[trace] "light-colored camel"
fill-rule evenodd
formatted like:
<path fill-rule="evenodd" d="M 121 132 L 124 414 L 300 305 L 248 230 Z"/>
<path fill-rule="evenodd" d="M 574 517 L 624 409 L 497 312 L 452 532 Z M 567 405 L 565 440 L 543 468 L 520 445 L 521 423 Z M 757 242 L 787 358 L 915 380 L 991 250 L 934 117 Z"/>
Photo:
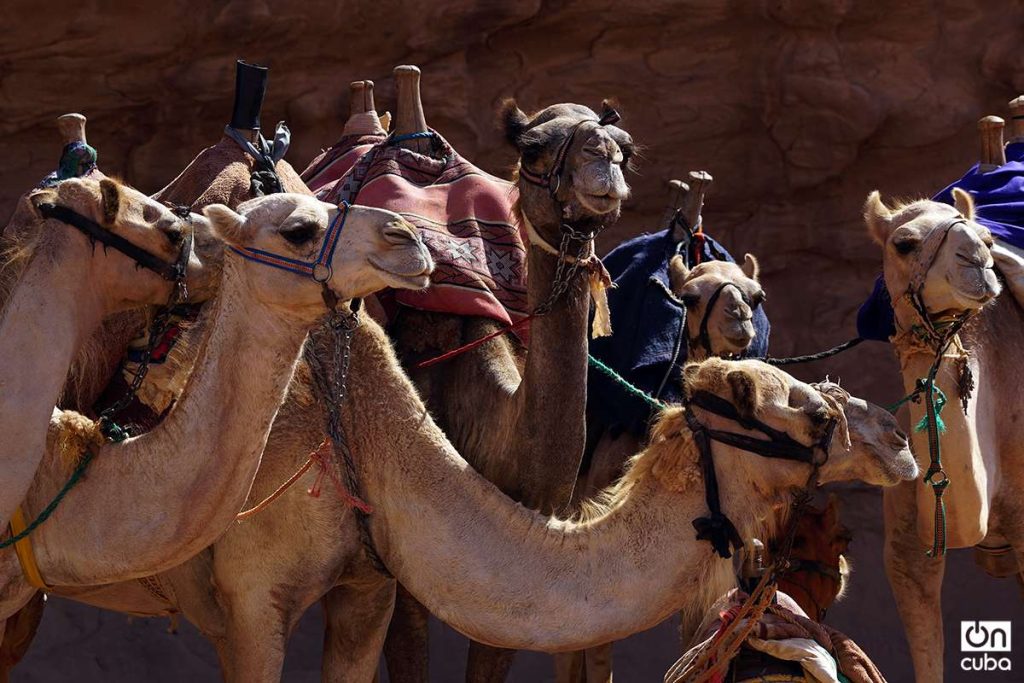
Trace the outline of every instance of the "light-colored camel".
<path fill-rule="evenodd" d="M 905 388 L 909 393 L 927 373 L 935 355 L 934 346 L 921 336 L 922 322 L 906 295 L 914 274 L 927 269 L 921 294 L 929 317 L 938 322 L 972 311 L 974 315 L 942 362 L 935 382 L 949 400 L 941 415 L 946 428 L 940 439 L 943 466 L 950 482 L 945 492 L 947 547 L 961 548 L 979 545 L 1002 550 L 1017 574 L 1024 565 L 1024 504 L 1018 492 L 1024 483 L 1024 433 L 1018 415 L 1019 364 L 1015 344 L 1024 337 L 1024 312 L 1017 297 L 1020 266 L 1011 255 L 994 245 L 988 230 L 974 221 L 974 207 L 969 194 L 954 190 L 955 207 L 923 200 L 889 209 L 875 192 L 869 196 L 864 212 L 872 237 L 883 247 L 884 277 L 894 306 L 897 334 L 891 339 L 901 365 Z M 920 683 L 943 680 L 943 633 L 940 595 L 945 559 L 925 555 L 933 540 L 935 501 L 931 488 L 916 481 L 885 492 L 886 568 L 908 637 L 917 679 Z M 971 369 L 976 387 L 968 400 L 966 414 L 960 407 L 961 366 L 965 361 Z M 925 433 L 913 434 L 914 449 L 922 468 L 929 464 L 929 450 Z M 1013 294 L 999 295 L 1001 287 L 993 265 L 1003 270 Z M 924 417 L 924 405 L 911 403 L 911 424 Z"/>
<path fill-rule="evenodd" d="M 237 214 L 223 205 L 208 206 L 204 213 L 232 249 L 226 256 L 220 292 L 206 310 L 209 333 L 202 344 L 185 392 L 163 424 L 146 435 L 100 448 L 85 481 L 70 491 L 51 519 L 36 530 L 32 537 L 37 562 L 44 578 L 54 586 L 87 586 L 145 576 L 183 563 L 219 536 L 245 501 L 270 428 L 291 377 L 307 330 L 326 313 L 319 282 L 245 259 L 236 250 L 259 249 L 299 260 L 313 260 L 319 252 L 329 224 L 339 218 L 339 209 L 302 195 L 280 194 L 246 202 Z M 349 210 L 335 248 L 329 253 L 331 272 L 327 285 L 342 300 L 365 296 L 384 287 L 425 287 L 432 262 L 414 229 L 397 215 L 386 211 L 357 207 Z M 61 463 L 51 454 L 46 460 L 24 503 L 30 517 L 50 499 L 67 476 Z M 4 617 L 31 595 L 12 550 L 2 553 Z M 82 419 L 55 410 L 51 428 L 58 434 Z M 123 501 L 126 511 L 110 510 L 115 501 Z M 124 495 L 135 489 L 139 496 Z"/>
<path fill-rule="evenodd" d="M 54 202 L 70 208 L 169 263 L 176 262 L 188 225 L 164 207 L 129 189 L 122 191 L 128 200 L 118 203 L 122 193 L 113 181 L 69 179 L 52 190 L 41 190 L 22 200 L 17 225 L 8 226 L 8 234 L 15 239 L 4 278 L 9 288 L 0 323 L 0 429 L 6 435 L 0 444 L 0 469 L 3 473 L 3 484 L 0 488 L 0 521 L 4 525 L 25 496 L 45 448 L 46 426 L 60 395 L 73 359 L 106 316 L 144 305 L 167 302 L 174 284 L 137 264 L 118 250 L 95 247 L 85 234 L 60 220 L 43 218 L 36 207 L 43 202 Z M 195 255 L 189 257 L 188 284 L 198 297 L 210 286 Z M 196 221 L 197 234 L 203 231 L 202 221 Z"/>
<path fill-rule="evenodd" d="M 626 478 L 579 522 L 547 518 L 507 499 L 460 458 L 428 415 L 379 327 L 367 320 L 353 340 L 349 395 L 342 412 L 364 498 L 375 508 L 369 520 L 373 543 L 389 569 L 433 612 L 470 637 L 498 646 L 563 651 L 606 642 L 651 626 L 685 604 L 701 612 L 731 577 L 731 563 L 717 559 L 709 545 L 694 540 L 690 520 L 706 513 L 696 451 L 680 408 L 671 408 L 661 420 L 651 447 L 635 459 Z M 367 682 L 373 677 L 391 608 L 393 582 L 375 572 L 367 561 L 352 512 L 327 486 L 319 499 L 305 494 L 315 477 L 312 471 L 271 508 L 239 526 L 216 544 L 214 552 L 174 571 L 173 593 L 206 634 L 219 627 L 218 650 L 224 656 L 224 643 L 241 637 L 245 658 L 226 662 L 228 680 L 273 681 L 280 673 L 280 655 L 267 646 L 269 638 L 283 652 L 284 640 L 307 605 L 336 581 L 342 588 L 331 593 L 332 656 L 346 653 L 348 666 L 334 680 Z M 890 415 L 855 398 L 828 402 L 817 391 L 778 370 L 753 361 L 731 362 L 713 360 L 689 370 L 689 386 L 717 393 L 805 444 L 819 440 L 827 417 L 846 415 L 852 446 L 837 431 L 822 480 L 855 478 L 886 485 L 917 473 L 905 440 Z M 773 507 L 783 501 L 791 486 L 804 482 L 810 470 L 805 464 L 772 461 L 716 444 L 713 449 L 718 468 L 731 474 L 722 480 L 722 503 L 745 537 L 763 532 Z M 262 524 L 264 531 L 292 536 L 307 552 L 279 557 L 275 549 L 237 542 L 249 524 Z M 238 582 L 229 570 L 247 562 L 255 566 L 248 576 L 265 575 L 263 588 Z M 714 428 L 736 430 L 740 427 L 696 409 L 700 418 Z M 299 447 L 268 485 L 302 463 Z M 312 517 L 298 517 L 299 507 L 285 504 L 289 497 L 319 512 Z M 230 630 L 241 615 L 249 615 L 251 631 L 234 634 Z M 276 668 L 258 675 L 258 664 L 277 659 Z M 286 630 L 278 633 L 282 613 Z M 254 623 L 261 614 L 271 621 Z"/>
<path fill-rule="evenodd" d="M 553 311 L 532 321 L 526 348 L 510 333 L 439 365 L 424 369 L 414 367 L 417 361 L 434 356 L 499 330 L 501 323 L 485 318 L 448 315 L 404 309 L 389 330 L 409 373 L 436 420 L 475 469 L 525 506 L 550 512 L 568 509 L 584 449 L 588 318 L 591 300 L 586 270 L 580 270 Z M 532 311 L 550 296 L 559 264 L 558 250 L 565 224 L 584 234 L 613 225 L 630 190 L 622 173 L 634 149 L 630 135 L 615 126 L 597 126 L 598 115 L 588 107 L 572 104 L 552 105 L 529 117 L 509 100 L 501 111 L 507 137 L 520 153 L 520 165 L 535 176 L 554 170 L 561 146 L 568 144 L 556 194 L 519 176 L 519 209 L 530 239 L 528 254 L 528 302 Z M 424 683 L 428 678 L 426 613 L 400 587 L 386 652 L 389 674 L 395 683 Z M 418 87 L 418 71 L 395 69 L 399 92 L 395 129 L 397 135 L 426 129 Z M 471 643 L 467 681 L 504 681 L 514 653 L 496 653 Z M 570 239 L 569 259 L 577 255 L 581 243 Z"/>

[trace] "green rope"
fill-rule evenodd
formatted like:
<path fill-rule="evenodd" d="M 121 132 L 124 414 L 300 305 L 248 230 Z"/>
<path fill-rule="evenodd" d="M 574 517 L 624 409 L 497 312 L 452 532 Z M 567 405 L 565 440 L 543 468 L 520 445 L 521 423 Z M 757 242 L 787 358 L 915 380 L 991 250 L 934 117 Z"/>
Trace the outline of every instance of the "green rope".
<path fill-rule="evenodd" d="M 590 365 L 603 373 L 617 384 L 625 391 L 629 394 L 641 399 L 650 406 L 657 409 L 662 410 L 666 408 L 667 404 L 653 397 L 629 382 L 614 370 L 590 354 L 589 359 Z"/>
<path fill-rule="evenodd" d="M 93 451 L 86 451 L 68 480 L 52 500 L 22 532 L 0 542 L 0 549 L 6 548 L 26 538 L 40 526 L 46 522 L 73 487 L 78 484 L 94 456 Z"/>
<path fill-rule="evenodd" d="M 940 388 L 933 383 L 931 387 L 937 429 L 939 433 L 945 433 L 946 427 L 940 415 L 947 402 L 947 398 Z M 917 403 L 921 394 L 925 392 L 926 379 L 918 380 L 916 388 L 910 393 L 887 407 L 888 412 L 895 413 L 905 404 L 910 402 Z M 914 427 L 915 432 L 923 432 L 928 429 L 929 421 L 928 411 Z"/>
<path fill-rule="evenodd" d="M 67 481 L 50 502 L 22 532 L 0 542 L 0 549 L 7 548 L 27 537 L 50 518 L 65 497 L 81 480 L 85 472 L 95 455 L 91 450 L 87 450 L 83 455 Z M 105 417 L 101 417 L 99 421 L 99 428 L 109 443 L 116 443 L 124 441 L 130 436 L 127 430 Z"/>

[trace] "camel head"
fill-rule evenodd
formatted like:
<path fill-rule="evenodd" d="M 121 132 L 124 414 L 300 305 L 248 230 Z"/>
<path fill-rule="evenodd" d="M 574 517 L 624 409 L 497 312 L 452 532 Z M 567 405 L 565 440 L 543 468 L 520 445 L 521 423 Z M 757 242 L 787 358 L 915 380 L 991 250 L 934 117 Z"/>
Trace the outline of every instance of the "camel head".
<path fill-rule="evenodd" d="M 688 365 L 685 371 L 687 390 L 690 395 L 703 390 L 725 399 L 734 405 L 740 416 L 755 418 L 807 447 L 823 443 L 833 422 L 836 426 L 828 443 L 827 458 L 818 471 L 819 482 L 858 480 L 877 485 L 888 486 L 917 477 L 917 466 L 909 447 L 907 436 L 901 431 L 895 418 L 884 409 L 852 396 L 835 384 L 827 382 L 811 385 L 802 382 L 780 369 L 756 360 L 730 361 L 712 358 L 702 363 Z M 790 460 L 770 459 L 737 449 L 716 446 L 715 460 L 720 471 L 738 477 L 754 490 L 781 491 L 805 484 L 811 471 L 810 464 Z M 748 434 L 755 438 L 765 438 L 760 432 L 745 430 L 740 424 L 693 406 L 699 419 L 710 428 Z"/>
<path fill-rule="evenodd" d="M 629 196 L 630 189 L 622 173 L 634 152 L 634 144 L 629 134 L 614 125 L 598 125 L 599 115 L 587 107 L 574 104 L 554 104 L 529 117 L 519 109 L 514 100 L 507 100 L 501 113 L 507 139 L 519 150 L 521 164 L 520 205 L 523 214 L 545 239 L 555 245 L 559 244 L 561 227 L 564 222 L 585 233 L 600 229 L 615 222 L 619 215 L 622 201 Z M 550 175 L 544 183 L 524 182 L 530 177 L 538 178 Z"/>
<path fill-rule="evenodd" d="M 883 203 L 877 191 L 870 193 L 865 206 L 865 218 L 870 234 L 883 248 L 884 275 L 887 287 L 894 303 L 923 281 L 921 296 L 928 313 L 937 318 L 978 310 L 999 294 L 1001 286 L 993 270 L 992 237 L 988 229 L 976 222 L 974 204 L 969 194 L 959 189 L 953 189 L 954 206 L 928 200 L 920 200 L 891 209 Z"/>
<path fill-rule="evenodd" d="M 791 555 L 792 569 L 779 577 L 779 589 L 794 598 L 807 614 L 819 621 L 830 606 L 841 599 L 847 587 L 851 569 L 845 555 L 852 540 L 852 532 L 839 520 L 839 505 L 836 496 L 832 493 L 824 510 L 810 507 L 797 520 Z M 773 556 L 778 552 L 781 539 L 777 537 L 769 545 L 769 551 Z"/>
<path fill-rule="evenodd" d="M 330 258 L 327 285 L 342 300 L 364 297 L 387 287 L 421 289 L 428 285 L 433 263 L 415 227 L 391 211 L 354 205 L 346 210 L 305 195 L 285 193 L 264 196 L 241 203 L 237 212 L 221 204 L 206 206 L 204 213 L 227 244 L 239 251 L 228 255 L 242 267 L 246 286 L 261 301 L 279 309 L 315 318 L 325 313 L 321 284 L 308 274 L 304 275 L 243 258 L 239 254 L 261 252 L 280 258 L 309 263 L 317 261 L 332 225 L 338 240 Z"/>
<path fill-rule="evenodd" d="M 681 256 L 674 256 L 670 263 L 669 276 L 672 292 L 686 306 L 690 361 L 703 360 L 710 355 L 728 357 L 740 355 L 748 349 L 756 334 L 753 322 L 753 311 L 765 301 L 765 294 L 758 281 L 759 268 L 757 260 L 751 254 L 746 254 L 742 266 L 724 261 L 706 261 L 688 270 Z"/>
<path fill-rule="evenodd" d="M 36 223 L 17 232 L 22 258 L 34 255 L 48 259 L 66 276 L 73 272 L 81 274 L 81 281 L 89 283 L 89 291 L 100 294 L 107 312 L 114 312 L 148 304 L 164 304 L 168 299 L 174 284 L 153 271 L 143 268 L 118 250 L 97 244 L 75 227 L 55 218 L 45 218 L 40 211 L 41 206 L 51 204 L 66 207 L 167 263 L 178 262 L 187 229 L 194 230 L 195 245 L 189 258 L 186 277 L 190 300 L 202 301 L 217 284 L 216 250 L 210 247 L 209 225 L 202 216 L 192 215 L 191 220 L 182 218 L 161 204 L 134 189 L 108 178 L 98 179 L 77 178 L 65 180 L 54 187 L 30 193 L 26 203 Z"/>

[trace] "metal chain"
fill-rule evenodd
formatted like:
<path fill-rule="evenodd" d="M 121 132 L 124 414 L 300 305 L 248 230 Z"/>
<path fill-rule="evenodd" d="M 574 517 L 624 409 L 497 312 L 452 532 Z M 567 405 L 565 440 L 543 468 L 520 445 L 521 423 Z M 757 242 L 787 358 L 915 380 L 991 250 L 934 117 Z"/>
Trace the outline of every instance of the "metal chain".
<path fill-rule="evenodd" d="M 345 314 L 334 308 L 328 322 L 329 331 L 332 336 L 330 368 L 317 353 L 315 339 L 310 339 L 306 356 L 311 368 L 316 388 L 324 401 L 327 412 L 327 435 L 331 442 L 334 454 L 340 457 L 339 467 L 349 494 L 357 499 L 362 500 L 361 489 L 357 476 L 353 457 L 342 423 L 341 407 L 347 395 L 352 339 L 360 324 L 357 314 Z M 356 518 L 360 541 L 373 567 L 382 574 L 390 578 L 391 574 L 376 551 L 369 526 L 368 513 L 359 507 L 353 505 L 352 510 Z"/>
<path fill-rule="evenodd" d="M 583 266 L 586 259 L 590 257 L 590 253 L 597 231 L 583 233 L 563 223 L 561 230 L 561 239 L 557 259 L 557 263 L 551 291 L 547 299 L 534 310 L 533 315 L 538 316 L 545 315 L 550 312 L 567 291 L 572 281 Z M 569 253 L 570 240 L 578 240 L 579 248 L 576 254 L 570 258 Z"/>

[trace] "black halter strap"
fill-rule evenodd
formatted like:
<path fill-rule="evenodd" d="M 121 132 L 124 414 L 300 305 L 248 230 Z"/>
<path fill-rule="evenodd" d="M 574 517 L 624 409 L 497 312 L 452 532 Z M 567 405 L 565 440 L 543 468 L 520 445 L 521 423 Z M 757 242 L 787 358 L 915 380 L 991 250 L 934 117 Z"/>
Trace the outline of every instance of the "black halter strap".
<path fill-rule="evenodd" d="M 556 196 L 561 184 L 561 179 L 568 156 L 568 152 L 571 147 L 578 132 L 584 124 L 593 123 L 599 126 L 613 125 L 621 119 L 620 114 L 614 109 L 610 108 L 605 110 L 599 119 L 584 119 L 574 124 L 566 138 L 558 148 L 552 168 L 548 171 L 540 174 L 535 174 L 523 166 L 520 169 L 520 177 L 532 184 L 547 188 L 552 197 Z"/>
<path fill-rule="evenodd" d="M 711 314 L 718 300 L 725 289 L 731 286 L 737 289 L 740 294 L 741 299 L 749 305 L 746 295 L 732 282 L 724 282 L 718 286 L 709 298 L 702 317 L 699 327 L 698 336 L 692 339 L 691 342 L 699 343 L 709 356 L 714 355 L 712 350 L 710 336 L 708 329 Z"/>
<path fill-rule="evenodd" d="M 178 260 L 172 263 L 167 262 L 85 216 L 66 206 L 52 203 L 42 203 L 37 206 L 40 213 L 44 218 L 58 220 L 76 228 L 94 242 L 99 242 L 108 248 L 112 248 L 134 261 L 140 266 L 152 271 L 166 280 L 176 283 L 184 281 L 188 263 L 192 251 L 194 235 L 192 230 L 187 230 Z M 181 213 L 175 212 L 180 217 Z"/>
<path fill-rule="evenodd" d="M 711 450 L 713 440 L 764 457 L 789 460 L 810 464 L 817 468 L 827 461 L 829 448 L 837 422 L 836 418 L 831 419 L 821 440 L 812 446 L 805 446 L 784 432 L 778 430 L 751 416 L 743 416 L 728 400 L 706 391 L 697 391 L 687 398 L 684 414 L 699 451 L 705 487 L 705 499 L 711 515 L 693 520 L 698 540 L 707 540 L 720 556 L 727 559 L 731 557 L 731 549 L 738 550 L 743 546 L 743 541 L 733 523 L 721 510 L 718 481 Z M 768 439 L 762 439 L 743 434 L 712 429 L 701 423 L 692 410 L 694 406 L 739 424 L 744 429 L 762 432 Z M 820 459 L 815 455 L 819 450 L 823 453 Z"/>

